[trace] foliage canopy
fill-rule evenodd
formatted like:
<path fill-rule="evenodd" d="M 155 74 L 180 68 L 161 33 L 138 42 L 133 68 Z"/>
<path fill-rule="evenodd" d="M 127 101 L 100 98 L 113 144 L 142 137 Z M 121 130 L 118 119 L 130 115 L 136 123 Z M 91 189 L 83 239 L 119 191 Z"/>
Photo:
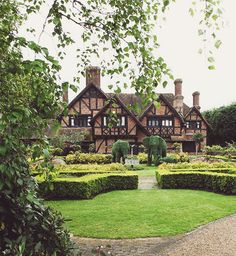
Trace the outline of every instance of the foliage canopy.
<path fill-rule="evenodd" d="M 236 132 L 235 134 L 236 128 L 236 103 L 232 103 L 232 104 L 211 110 L 203 112 L 204 116 L 211 126 L 212 130 L 209 130 L 209 141 L 208 141 L 210 145 L 214 144 L 218 144 L 224 146 L 228 143 L 236 142 Z"/>

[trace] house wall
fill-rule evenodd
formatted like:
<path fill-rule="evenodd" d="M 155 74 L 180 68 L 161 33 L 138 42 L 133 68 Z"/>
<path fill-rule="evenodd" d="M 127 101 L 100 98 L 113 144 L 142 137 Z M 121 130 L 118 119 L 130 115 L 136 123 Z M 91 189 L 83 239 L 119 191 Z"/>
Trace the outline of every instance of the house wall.
<path fill-rule="evenodd" d="M 153 105 L 146 113 L 144 117 L 140 120 L 143 126 L 153 135 L 157 135 L 161 136 L 165 138 L 170 138 L 171 135 L 181 135 L 182 133 L 181 123 L 180 120 L 165 102 L 161 101 L 160 103 L 161 103 L 160 107 L 158 108 Z M 157 127 L 148 127 L 147 123 L 149 118 L 153 116 L 157 116 L 165 118 L 169 118 L 173 120 L 173 127 L 161 127 L 163 128 Z"/>
<path fill-rule="evenodd" d="M 201 133 L 205 137 L 201 143 L 201 148 L 204 148 L 206 145 L 207 130 L 207 126 L 205 122 L 202 119 L 197 112 L 193 111 L 185 118 L 185 121 L 200 121 L 201 123 L 201 128 L 197 129 L 193 129 L 187 128 L 185 130 L 185 139 L 188 140 L 193 140 L 193 134 L 197 133 Z"/>

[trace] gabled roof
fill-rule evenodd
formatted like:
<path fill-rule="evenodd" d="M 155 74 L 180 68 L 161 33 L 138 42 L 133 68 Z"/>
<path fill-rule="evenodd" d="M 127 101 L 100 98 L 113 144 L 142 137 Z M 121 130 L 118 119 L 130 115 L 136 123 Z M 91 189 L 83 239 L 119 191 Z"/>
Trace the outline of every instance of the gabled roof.
<path fill-rule="evenodd" d="M 182 123 L 182 124 L 184 123 L 184 119 L 183 118 L 170 103 L 163 94 L 160 94 L 159 96 L 159 100 L 162 100 L 171 110 L 180 120 Z M 151 103 L 142 114 L 139 119 L 142 120 L 143 118 L 151 108 L 152 107 L 154 106 L 154 103 Z"/>
<path fill-rule="evenodd" d="M 191 113 L 195 111 L 205 123 L 209 129 L 210 128 L 212 127 L 210 125 L 202 115 L 198 108 L 197 109 L 194 105 L 193 107 L 191 107 L 187 114 L 186 114 L 184 118 L 186 119 Z"/>
<path fill-rule="evenodd" d="M 115 100 L 118 105 L 120 105 L 130 116 L 136 123 L 140 129 L 144 132 L 145 135 L 150 135 L 150 133 L 144 128 L 140 122 L 136 117 L 124 104 L 119 97 L 120 96 L 115 95 L 114 96 L 110 98 L 108 103 L 94 116 L 90 122 L 92 124 L 94 123 L 98 116 L 99 116 L 108 109 L 113 100 Z"/>
<path fill-rule="evenodd" d="M 103 95 L 105 99 L 107 99 L 107 95 L 98 87 L 92 83 L 91 83 L 85 87 L 70 103 L 68 105 L 69 108 L 73 106 L 90 88 L 95 88 L 97 91 Z"/>
<path fill-rule="evenodd" d="M 146 110 L 146 109 L 152 105 L 152 103 L 150 103 L 144 110 L 141 97 L 133 93 L 120 93 L 119 96 L 120 100 L 127 106 L 133 106 L 134 103 L 138 104 L 138 105 L 142 111 L 140 112 L 142 113 L 140 116 L 141 117 Z M 170 93 L 163 93 L 157 95 L 161 95 L 168 101 L 169 105 L 171 105 L 173 108 L 174 96 L 175 98 L 174 94 Z M 190 108 L 184 103 L 183 104 L 183 113 L 184 115 L 188 112 Z M 111 98 L 112 97 L 117 94 L 111 93 L 106 93 L 107 96 Z M 130 111 L 137 116 L 138 116 L 140 115 L 133 110 Z"/>

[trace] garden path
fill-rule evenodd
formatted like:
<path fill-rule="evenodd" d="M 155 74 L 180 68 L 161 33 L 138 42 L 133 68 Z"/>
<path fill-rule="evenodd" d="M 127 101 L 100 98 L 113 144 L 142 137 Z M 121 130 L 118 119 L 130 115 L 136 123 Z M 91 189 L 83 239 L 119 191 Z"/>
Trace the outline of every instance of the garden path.
<path fill-rule="evenodd" d="M 187 256 L 236 256 L 236 214 L 228 217 L 215 221 L 196 229 L 189 233 L 173 237 L 165 238 L 147 238 L 114 240 L 110 239 L 100 239 L 82 238 L 74 237 L 73 239 L 79 246 L 83 256 L 100 255 L 98 254 L 92 254 L 92 249 L 102 245 L 104 247 L 103 251 L 107 254 L 109 250 L 113 256 Z"/>
<path fill-rule="evenodd" d="M 156 177 L 154 176 L 139 176 L 139 180 L 138 189 L 152 189 L 157 188 L 157 186 Z"/>

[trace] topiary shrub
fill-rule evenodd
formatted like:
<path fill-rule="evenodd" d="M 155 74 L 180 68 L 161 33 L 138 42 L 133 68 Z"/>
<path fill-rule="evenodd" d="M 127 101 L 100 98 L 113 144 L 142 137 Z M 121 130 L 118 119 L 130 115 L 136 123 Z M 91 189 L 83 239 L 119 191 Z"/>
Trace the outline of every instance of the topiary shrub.
<path fill-rule="evenodd" d="M 167 153 L 167 145 L 164 139 L 158 136 L 150 136 L 144 138 L 143 143 L 147 150 L 148 154 L 148 165 L 152 165 L 152 161 L 155 165 L 159 165 L 160 163 L 160 158 L 166 157 Z"/>
<path fill-rule="evenodd" d="M 119 140 L 115 142 L 112 147 L 112 155 L 113 159 L 112 157 L 113 162 L 121 162 L 121 159 L 124 164 L 125 162 L 125 157 L 126 159 L 129 152 L 130 146 L 129 148 L 129 143 L 127 141 Z"/>

